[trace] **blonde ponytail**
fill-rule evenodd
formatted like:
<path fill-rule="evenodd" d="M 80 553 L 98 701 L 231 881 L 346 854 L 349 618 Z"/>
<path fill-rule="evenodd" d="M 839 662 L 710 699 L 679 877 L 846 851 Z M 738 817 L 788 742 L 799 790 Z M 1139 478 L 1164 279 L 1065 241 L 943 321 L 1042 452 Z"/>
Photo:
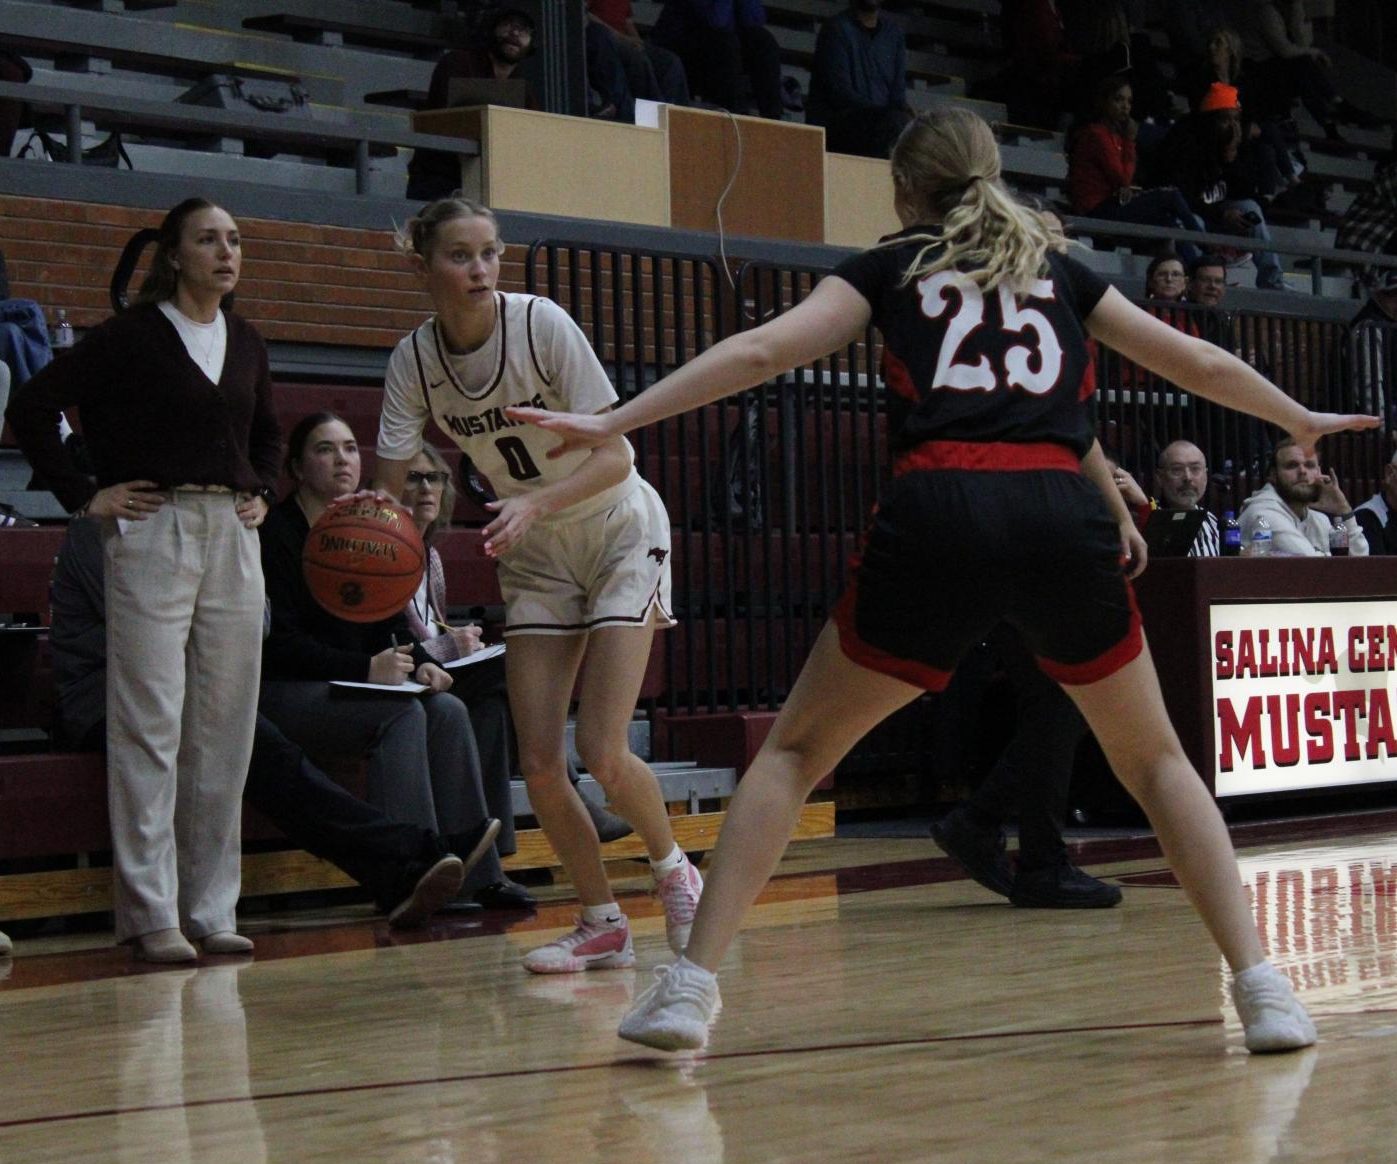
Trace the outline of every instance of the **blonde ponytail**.
<path fill-rule="evenodd" d="M 1021 204 L 1002 184 L 998 146 L 988 125 L 979 116 L 959 108 L 920 113 L 902 134 L 892 154 L 893 175 L 900 197 L 916 215 L 942 219 L 941 233 L 912 235 L 910 240 L 924 243 L 903 276 L 903 286 L 943 270 L 957 269 L 984 291 L 1003 283 L 1019 293 L 1043 274 L 1047 252 L 1066 250 L 1067 242 L 1056 219 Z M 895 245 L 909 241 L 904 235 Z"/>

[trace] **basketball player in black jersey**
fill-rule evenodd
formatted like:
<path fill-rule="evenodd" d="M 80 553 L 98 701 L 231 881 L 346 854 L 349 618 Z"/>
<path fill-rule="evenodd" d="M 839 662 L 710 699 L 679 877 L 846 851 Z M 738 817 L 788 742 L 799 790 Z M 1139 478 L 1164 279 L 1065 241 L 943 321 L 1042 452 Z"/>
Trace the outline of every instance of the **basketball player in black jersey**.
<path fill-rule="evenodd" d="M 989 127 L 971 112 L 923 112 L 901 136 L 892 156 L 896 208 L 905 231 L 842 264 L 801 303 L 769 323 L 720 343 L 614 412 L 572 417 L 520 408 L 514 414 L 564 436 L 559 450 L 578 449 L 748 387 L 858 341 L 872 321 L 884 335 L 884 378 L 893 401 L 894 479 L 874 515 L 848 587 L 730 807 L 686 955 L 662 972 L 621 1023 L 622 1037 L 666 1050 L 702 1047 L 719 1004 L 715 970 L 751 904 L 775 868 L 808 792 L 868 730 L 923 691 L 943 688 L 961 654 L 1001 618 L 1017 627 L 1045 672 L 1062 684 L 1090 725 L 1120 780 L 1144 807 L 1173 870 L 1234 972 L 1233 991 L 1250 1051 L 1283 1051 L 1311 1044 L 1316 1031 L 1285 976 L 1265 959 L 1219 810 L 1184 753 L 1168 719 L 1121 557 L 1143 564 L 1144 546 L 1114 486 L 1087 417 L 1089 335 L 1172 383 L 1275 424 L 1309 448 L 1325 433 L 1378 426 L 1378 418 L 1311 413 L 1233 356 L 1148 316 L 1070 256 L 1059 229 L 1015 200 L 1001 183 L 999 152 Z"/>

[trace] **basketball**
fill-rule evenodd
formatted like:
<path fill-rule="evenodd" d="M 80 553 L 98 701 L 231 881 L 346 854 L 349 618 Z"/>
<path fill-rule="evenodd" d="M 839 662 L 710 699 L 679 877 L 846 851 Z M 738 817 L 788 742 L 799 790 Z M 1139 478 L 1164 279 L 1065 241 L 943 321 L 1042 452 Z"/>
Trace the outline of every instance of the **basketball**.
<path fill-rule="evenodd" d="M 417 590 L 424 570 L 425 549 L 409 512 L 399 505 L 374 498 L 348 498 L 329 505 L 310 529 L 302 555 L 303 574 L 311 593 L 319 605 L 332 615 L 353 622 L 376 622 L 402 611 Z"/>

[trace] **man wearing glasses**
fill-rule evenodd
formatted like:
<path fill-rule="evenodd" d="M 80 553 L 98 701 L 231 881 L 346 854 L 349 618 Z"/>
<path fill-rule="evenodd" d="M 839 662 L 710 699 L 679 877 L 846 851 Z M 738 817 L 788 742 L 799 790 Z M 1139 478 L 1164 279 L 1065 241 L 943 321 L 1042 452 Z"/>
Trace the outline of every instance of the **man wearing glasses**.
<path fill-rule="evenodd" d="M 1202 500 L 1208 484 L 1208 465 L 1203 451 L 1191 442 L 1178 440 L 1165 447 L 1157 461 L 1154 485 L 1160 508 L 1183 511 L 1202 507 Z M 1188 553 L 1190 557 L 1219 556 L 1219 521 L 1213 513 L 1205 511 L 1204 521 Z"/>

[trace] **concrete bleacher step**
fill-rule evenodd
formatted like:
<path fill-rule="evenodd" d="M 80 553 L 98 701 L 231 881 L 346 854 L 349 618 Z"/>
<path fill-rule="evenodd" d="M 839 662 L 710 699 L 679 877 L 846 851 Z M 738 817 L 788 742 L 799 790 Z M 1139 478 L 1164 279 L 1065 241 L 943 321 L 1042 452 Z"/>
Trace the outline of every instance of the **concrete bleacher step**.
<path fill-rule="evenodd" d="M 735 791 L 738 775 L 735 769 L 728 767 L 703 767 L 692 761 L 652 762 L 648 764 L 659 780 L 663 801 L 670 804 L 686 803 L 691 813 L 698 811 L 700 801 L 727 798 Z M 587 799 L 597 804 L 606 804 L 605 792 L 594 778 L 584 772 L 579 772 L 578 791 Z M 511 787 L 513 810 L 516 816 L 533 815 L 524 780 L 515 779 Z"/>

